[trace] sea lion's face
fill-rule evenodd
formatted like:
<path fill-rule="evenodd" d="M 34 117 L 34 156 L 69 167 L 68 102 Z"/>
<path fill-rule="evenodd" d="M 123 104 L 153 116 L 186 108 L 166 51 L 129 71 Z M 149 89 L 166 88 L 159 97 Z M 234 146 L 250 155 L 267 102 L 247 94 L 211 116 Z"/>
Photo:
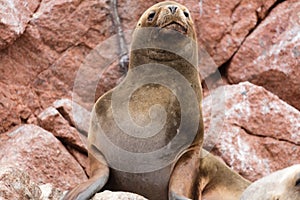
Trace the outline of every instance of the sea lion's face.
<path fill-rule="evenodd" d="M 154 5 L 144 12 L 144 13 L 140 18 L 135 29 L 131 51 L 135 54 L 134 50 L 137 50 L 140 55 L 142 54 L 153 60 L 168 61 L 174 61 L 180 57 L 196 66 L 197 44 L 196 35 L 193 22 L 189 10 L 184 6 L 175 2 L 165 1 Z M 133 56 L 130 60 L 134 60 Z"/>
<path fill-rule="evenodd" d="M 189 10 L 184 6 L 175 2 L 169 1 L 165 1 L 167 2 L 162 2 L 154 5 L 144 12 L 137 24 L 137 28 L 142 27 L 155 27 L 159 28 L 166 33 L 170 30 L 176 31 L 180 33 L 196 40 L 196 37 L 193 22 Z"/>

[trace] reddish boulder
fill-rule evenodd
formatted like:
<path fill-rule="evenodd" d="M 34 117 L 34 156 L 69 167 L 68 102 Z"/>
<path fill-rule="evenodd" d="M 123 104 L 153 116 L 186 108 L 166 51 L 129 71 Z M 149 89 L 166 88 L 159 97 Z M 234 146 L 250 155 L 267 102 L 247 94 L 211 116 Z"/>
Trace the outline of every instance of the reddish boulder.
<path fill-rule="evenodd" d="M 266 1 L 254 0 L 249 1 L 247 0 L 216 0 L 212 1 L 200 1 L 201 9 L 196 11 L 201 13 L 195 19 L 198 30 L 198 36 L 199 42 L 208 52 L 215 62 L 218 67 L 230 59 L 233 54 L 237 51 L 246 37 L 255 27 L 258 22 L 264 18 L 270 8 L 277 0 L 270 0 Z"/>
<path fill-rule="evenodd" d="M 19 22 L 13 24 L 21 24 L 22 30 L 19 35 L 7 33 L 10 29 L 6 27 L 0 34 L 0 49 L 4 48 L 0 53 L 0 75 L 1 93 L 9 93 L 5 103 L 0 104 L 3 108 L 0 120 L 1 126 L 0 133 L 7 131 L 12 127 L 24 123 L 23 117 L 26 123 L 36 123 L 36 116 L 43 110 L 51 105 L 55 100 L 65 97 L 69 98 L 73 95 L 74 101 L 83 105 L 89 111 L 95 99 L 115 85 L 122 75 L 118 70 L 116 52 L 118 46 L 115 39 L 107 41 L 115 32 L 110 15 L 111 10 L 109 2 L 94 0 L 87 1 L 73 0 L 47 1 L 25 1 L 21 3 L 13 0 L 14 4 L 2 8 L 0 15 L 3 20 L 13 19 Z M 198 32 L 200 42 L 205 48 L 200 50 L 200 70 L 203 79 L 216 71 L 217 67 L 232 56 L 240 41 L 253 26 L 253 14 L 257 11 L 259 20 L 263 18 L 266 12 L 274 1 L 261 2 L 257 0 L 246 3 L 246 1 L 202 1 L 198 4 L 191 0 L 185 1 L 181 0 L 178 2 L 187 6 L 193 14 Z M 158 1 L 123 1 L 119 1 L 118 9 L 123 28 L 127 31 L 133 30 L 138 19 L 146 9 Z M 82 80 L 80 68 L 92 51 L 99 43 L 102 50 L 96 49 L 98 56 L 93 63 L 92 69 L 88 69 Z M 24 94 L 34 94 L 34 102 L 23 101 L 23 96 L 12 93 L 10 88 L 20 88 Z M 234 37 L 239 37 L 233 45 L 228 46 L 226 42 L 230 34 Z M 99 68 L 105 69 L 104 75 L 99 80 Z M 248 16 L 240 20 L 241 13 L 245 13 L 246 9 Z M 9 42 L 2 43 L 4 36 L 8 38 Z M 19 109 L 12 105 L 14 101 L 18 103 Z M 130 35 L 126 40 L 130 42 Z M 229 51 L 222 51 L 228 47 Z M 31 109 L 33 103 L 36 108 Z M 224 40 L 220 39 L 225 35 Z M 27 2 L 28 7 L 24 6 Z M 24 110 L 25 114 L 20 112 Z"/>
<path fill-rule="evenodd" d="M 245 177 L 253 181 L 275 171 L 299 162 L 300 146 L 300 112 L 296 109 L 279 99 L 278 97 L 261 87 L 260 87 L 247 82 L 236 85 L 230 85 L 221 87 L 212 92 L 210 96 L 206 97 L 203 102 L 203 109 L 205 129 L 205 143 L 204 147 L 209 150 L 213 149 L 213 153 L 222 157 L 226 163 Z"/>
<path fill-rule="evenodd" d="M 39 0 L 28 0 L 20 1 L 14 0 L 10 0 L 8 1 L 2 1 L 0 7 L 0 50 L 1 50 L 7 47 L 12 44 L 15 40 L 23 34 L 30 20 L 32 15 L 38 7 L 39 5 Z"/>
<path fill-rule="evenodd" d="M 61 140 L 66 144 L 71 146 L 77 149 L 82 152 L 87 152 L 87 151 L 86 147 L 81 138 L 81 134 L 77 131 L 77 129 L 71 126 L 70 126 L 69 122 L 65 119 L 63 117 L 55 108 L 51 107 L 49 107 L 41 113 L 38 116 L 39 125 L 46 130 L 52 133 L 56 137 Z"/>
<path fill-rule="evenodd" d="M 56 101 L 53 103 L 53 107 L 57 109 L 62 116 L 68 121 L 71 126 L 75 127 L 81 132 L 83 132 L 83 134 L 87 135 L 89 127 L 90 119 L 90 112 L 75 102 L 70 100 L 70 99 L 65 98 Z"/>
<path fill-rule="evenodd" d="M 231 83 L 236 83 L 244 81 L 248 81 L 261 86 L 272 92 L 291 105 L 300 110 L 300 78 L 300 69 L 299 71 L 300 64 L 299 60 L 300 56 L 300 28 L 299 14 L 300 10 L 300 2 L 296 0 L 292 0 L 290 1 L 286 1 L 278 5 L 269 15 L 253 32 L 246 40 L 232 60 L 228 69 L 228 77 Z"/>
<path fill-rule="evenodd" d="M 93 48 L 99 43 L 111 35 L 111 21 L 109 17 L 109 10 L 105 1 L 90 1 L 64 0 L 62 1 L 42 1 L 35 6 L 35 1 L 25 1 L 21 3 L 15 2 L 15 5 L 27 5 L 28 12 L 10 14 L 10 19 L 25 18 L 35 12 L 28 21 L 26 28 L 15 42 L 0 52 L 0 75 L 1 93 L 7 93 L 5 102 L 0 104 L 5 109 L 1 109 L 3 113 L 0 118 L 1 124 L 0 132 L 8 131 L 12 127 L 22 123 L 21 115 L 16 107 L 13 104 L 18 101 L 18 106 L 22 108 L 27 115 L 30 115 L 30 121 L 35 122 L 36 117 L 40 111 L 48 107 L 57 99 L 63 97 L 71 97 L 75 77 L 78 69 L 88 53 Z M 33 93 L 35 97 L 34 101 L 24 101 L 22 95 L 18 95 L 14 93 L 15 88 L 19 88 L 25 95 Z M 34 110 L 30 110 L 30 104 L 37 106 Z M 31 9 L 32 13 L 28 14 Z M 4 20 L 8 17 L 3 17 Z M 37 11 L 34 10 L 38 7 Z"/>
<path fill-rule="evenodd" d="M 87 178 L 85 173 L 81 167 L 77 162 L 68 152 L 65 148 L 52 134 L 37 126 L 33 125 L 24 125 L 18 127 L 14 130 L 5 134 L 1 134 L 0 147 L 0 164 L 3 164 L 15 166 L 19 169 L 23 170 L 28 173 L 31 179 L 38 184 L 45 183 L 51 183 L 55 187 L 63 189 L 70 189 L 81 182 L 86 180 Z"/>
<path fill-rule="evenodd" d="M 36 115 L 40 112 L 41 108 L 38 97 L 33 88 L 31 87 L 13 84 L 7 85 L 0 82 L 0 133 L 4 132 L 14 126 L 19 125 L 22 123 L 36 123 Z"/>

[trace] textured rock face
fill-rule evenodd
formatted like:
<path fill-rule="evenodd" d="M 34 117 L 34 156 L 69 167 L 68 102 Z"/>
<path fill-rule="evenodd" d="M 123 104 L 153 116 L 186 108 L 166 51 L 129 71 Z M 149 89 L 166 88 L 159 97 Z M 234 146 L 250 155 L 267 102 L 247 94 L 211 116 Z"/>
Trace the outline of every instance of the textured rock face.
<path fill-rule="evenodd" d="M 109 2 L 102 0 L 81 1 L 77 0 L 31 1 L 18 1 L 10 0 L 2 4 L 0 10 L 1 22 L 4 27 L 0 32 L 0 92 L 5 98 L 0 100 L 1 113 L 0 118 L 0 132 L 4 132 L 15 126 L 24 122 L 24 112 L 30 116 L 30 123 L 35 122 L 38 113 L 48 107 L 56 100 L 63 97 L 71 97 L 78 70 L 90 51 L 115 33 L 110 15 Z M 257 21 L 263 18 L 275 0 L 261 1 L 256 0 L 250 1 L 221 1 L 217 0 L 196 2 L 191 0 L 185 1 L 177 1 L 187 6 L 192 13 L 198 33 L 199 43 L 201 47 L 199 68 L 203 79 L 216 71 L 217 67 L 228 60 L 238 48 L 250 30 L 254 28 Z M 89 85 L 99 85 L 96 92 L 90 88 L 84 88 L 72 95 L 79 95 L 78 99 L 86 108 L 91 109 L 91 105 L 81 98 L 91 95 L 92 101 L 114 86 L 122 75 L 119 71 L 117 65 L 112 62 L 105 63 L 106 60 L 115 61 L 107 58 L 114 53 L 109 46 L 101 54 L 104 67 L 107 67 L 106 75 L 100 80 L 96 78 L 92 79 L 93 75 L 98 73 L 94 70 L 90 70 L 88 76 L 89 78 L 81 81 L 89 81 Z M 133 30 L 138 19 L 146 9 L 158 1 L 123 1 L 119 2 L 119 12 L 124 30 Z M 19 95 L 18 87 L 25 94 Z M 14 102 L 19 102 L 17 109 Z M 21 28 L 19 32 L 15 27 Z M 118 46 L 114 45 L 115 51 Z"/>
<path fill-rule="evenodd" d="M 272 5 L 277 1 L 273 0 L 269 0 L 265 1 L 255 0 L 248 1 L 248 0 L 217 0 L 213 1 L 200 1 L 200 9 L 201 15 L 195 19 L 198 29 L 198 35 L 200 43 L 203 44 L 217 65 L 218 67 L 224 63 L 235 53 L 251 30 L 255 27 L 259 20 L 263 19 Z"/>
<path fill-rule="evenodd" d="M 300 6 L 300 1 L 287 1 L 278 5 L 262 23 L 253 32 L 246 40 L 235 56 L 230 64 L 228 71 L 228 78 L 233 83 L 237 83 L 243 81 L 249 81 L 253 83 L 264 87 L 278 96 L 299 110 L 300 108 L 300 78 L 299 80 L 300 72 L 300 22 L 299 18 Z"/>
<path fill-rule="evenodd" d="M 76 161 L 67 151 L 63 145 L 50 133 L 35 125 L 23 125 L 12 131 L 1 135 L 0 148 L 0 163 L 9 164 L 17 167 L 27 172 L 32 180 L 39 184 L 42 183 L 53 183 L 53 186 L 64 189 L 68 189 L 75 186 L 80 182 L 86 179 L 86 175 L 79 164 Z"/>
<path fill-rule="evenodd" d="M 33 183 L 28 175 L 20 170 L 7 165 L 0 165 L 0 199 L 32 199 L 41 200 L 42 198 L 42 193 L 39 187 L 34 183 Z"/>
<path fill-rule="evenodd" d="M 62 1 L 46 1 L 36 2 L 36 7 L 33 1 L 22 1 L 22 5 L 27 3 L 28 12 L 24 12 L 14 13 L 15 18 L 27 18 L 21 22 L 26 24 L 26 29 L 20 32 L 17 40 L 12 44 L 8 46 L 0 52 L 0 77 L 1 89 L 0 94 L 6 98 L 0 98 L 1 114 L 0 118 L 1 124 L 1 128 L 0 132 L 5 132 L 14 126 L 22 123 L 22 116 L 25 109 L 27 115 L 31 115 L 35 118 L 41 111 L 49 106 L 57 99 L 61 97 L 71 97 L 71 93 L 77 71 L 88 52 L 111 34 L 111 22 L 105 1 L 92 1 L 64 0 Z M 9 13 L 6 18 L 14 19 Z M 5 5 L 0 5 L 1 9 L 5 9 Z M 2 28 L 0 34 L 0 38 L 2 38 Z M 0 48 L 5 48 L 1 43 Z M 15 1 L 9 1 L 6 3 L 11 3 Z M 5 36 L 9 35 L 4 32 Z M 3 31 L 7 31 L 6 27 Z"/>
<path fill-rule="evenodd" d="M 253 181 L 272 172 L 299 162 L 300 144 L 300 112 L 296 109 L 279 99 L 278 97 L 261 87 L 260 87 L 247 82 L 236 85 L 221 87 L 215 90 L 211 96 L 204 99 L 203 108 L 206 139 L 205 148 L 213 148 L 213 152 L 223 158 L 226 163 L 245 177 Z M 224 97 L 225 94 L 226 100 L 222 103 L 220 99 Z M 217 101 L 212 105 L 211 97 Z M 213 120 L 210 119 L 211 115 L 214 116 Z"/>
<path fill-rule="evenodd" d="M 0 6 L 0 50 L 1 50 L 7 47 L 12 44 L 15 40 L 23 34 L 29 21 L 30 21 L 31 16 L 38 7 L 39 5 L 39 1 L 37 0 L 27 0 L 21 1 L 13 0 L 9 0 L 7 1 L 1 1 Z"/>
<path fill-rule="evenodd" d="M 76 128 L 70 126 L 70 125 L 67 120 L 65 120 L 61 114 L 54 108 L 53 107 L 49 107 L 38 116 L 39 125 L 46 130 L 52 133 L 53 133 L 54 136 L 63 141 L 63 142 L 73 146 L 75 148 L 82 152 L 88 153 L 85 145 L 81 139 L 80 134 L 77 130 Z"/>
<path fill-rule="evenodd" d="M 122 77 L 117 60 L 117 37 L 112 37 L 115 33 L 110 14 L 109 1 L 99 0 L 39 0 L 25 1 L 8 0 L 0 2 L 0 163 L 9 163 L 25 170 L 36 183 L 53 183 L 54 187 L 69 189 L 87 178 L 84 171 L 89 171 L 84 141 L 78 138 L 78 132 L 88 134 L 89 112 L 97 98 L 120 82 Z M 217 93 L 225 88 L 226 102 L 222 105 L 212 107 L 209 98 L 204 99 L 203 112 L 205 116 L 206 136 L 205 147 L 222 157 L 231 167 L 247 178 L 255 180 L 276 170 L 299 162 L 300 129 L 299 112 L 288 104 L 300 109 L 299 59 L 299 1 L 295 0 L 283 1 L 269 0 L 265 1 L 257 0 L 177 0 L 190 10 L 194 19 L 198 37 L 200 59 L 199 68 L 202 78 L 210 77 L 206 80 L 212 87 L 205 90 L 205 96 L 210 95 L 208 89 L 217 88 Z M 127 41 L 130 42 L 130 32 L 143 12 L 158 0 L 145 1 L 141 0 L 130 1 L 120 0 L 118 9 L 123 28 L 128 32 Z M 222 64 L 222 77 L 229 80 L 229 84 L 247 81 L 263 86 L 265 89 L 246 83 L 231 86 L 219 87 L 223 83 L 215 81 L 215 72 Z M 103 193 L 101 197 L 126 198 L 127 194 Z M 221 95 L 215 98 L 213 104 L 219 104 L 225 98 Z M 216 113 L 211 113 L 211 109 L 216 109 Z M 21 124 L 34 124 L 40 126 L 26 125 Z M 74 101 L 85 107 L 78 106 Z M 23 125 L 13 130 L 17 125 Z M 18 197 L 10 196 L 12 200 Z"/>

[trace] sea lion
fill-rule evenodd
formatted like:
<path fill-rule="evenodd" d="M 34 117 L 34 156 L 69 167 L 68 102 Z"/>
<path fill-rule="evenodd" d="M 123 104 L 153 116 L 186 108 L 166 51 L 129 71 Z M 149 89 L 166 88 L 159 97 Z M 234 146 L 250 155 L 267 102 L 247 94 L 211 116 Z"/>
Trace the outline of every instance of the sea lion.
<path fill-rule="evenodd" d="M 253 183 L 244 191 L 242 195 L 241 200 L 253 200 L 251 199 L 260 200 L 300 200 L 300 164 L 298 164 L 272 173 L 269 175 L 258 180 Z"/>
<path fill-rule="evenodd" d="M 201 158 L 206 152 L 202 150 L 203 136 L 203 124 L 201 107 L 202 95 L 201 83 L 197 69 L 198 58 L 196 33 L 190 13 L 187 8 L 175 2 L 166 1 L 156 4 L 145 11 L 138 22 L 133 35 L 133 41 L 131 47 L 128 73 L 122 82 L 115 88 L 106 93 L 98 99 L 93 108 L 88 138 L 89 143 L 90 179 L 76 187 L 67 194 L 64 199 L 87 199 L 101 189 L 117 190 L 133 192 L 154 200 L 179 199 L 200 199 L 207 194 L 209 200 L 216 199 L 217 195 L 223 197 L 221 190 L 238 191 L 231 194 L 232 199 L 238 199 L 241 191 L 248 186 L 248 182 L 240 177 L 211 155 Z M 233 181 L 229 185 L 228 181 Z"/>

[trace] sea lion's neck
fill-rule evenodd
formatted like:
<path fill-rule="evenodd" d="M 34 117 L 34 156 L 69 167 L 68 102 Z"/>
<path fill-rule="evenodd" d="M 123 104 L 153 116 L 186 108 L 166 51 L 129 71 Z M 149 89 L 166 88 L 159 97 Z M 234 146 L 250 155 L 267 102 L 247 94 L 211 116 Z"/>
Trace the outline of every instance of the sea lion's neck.
<path fill-rule="evenodd" d="M 194 83 L 199 81 L 198 71 L 196 66 L 197 62 L 197 58 L 195 54 L 191 53 L 191 55 L 187 55 L 188 59 L 182 57 L 173 53 L 172 53 L 162 50 L 141 49 L 139 50 L 132 51 L 130 56 L 129 71 L 138 67 L 146 64 L 148 65 L 152 63 L 155 64 L 160 64 L 164 66 L 170 67 L 174 69 L 184 76 L 189 82 Z"/>

